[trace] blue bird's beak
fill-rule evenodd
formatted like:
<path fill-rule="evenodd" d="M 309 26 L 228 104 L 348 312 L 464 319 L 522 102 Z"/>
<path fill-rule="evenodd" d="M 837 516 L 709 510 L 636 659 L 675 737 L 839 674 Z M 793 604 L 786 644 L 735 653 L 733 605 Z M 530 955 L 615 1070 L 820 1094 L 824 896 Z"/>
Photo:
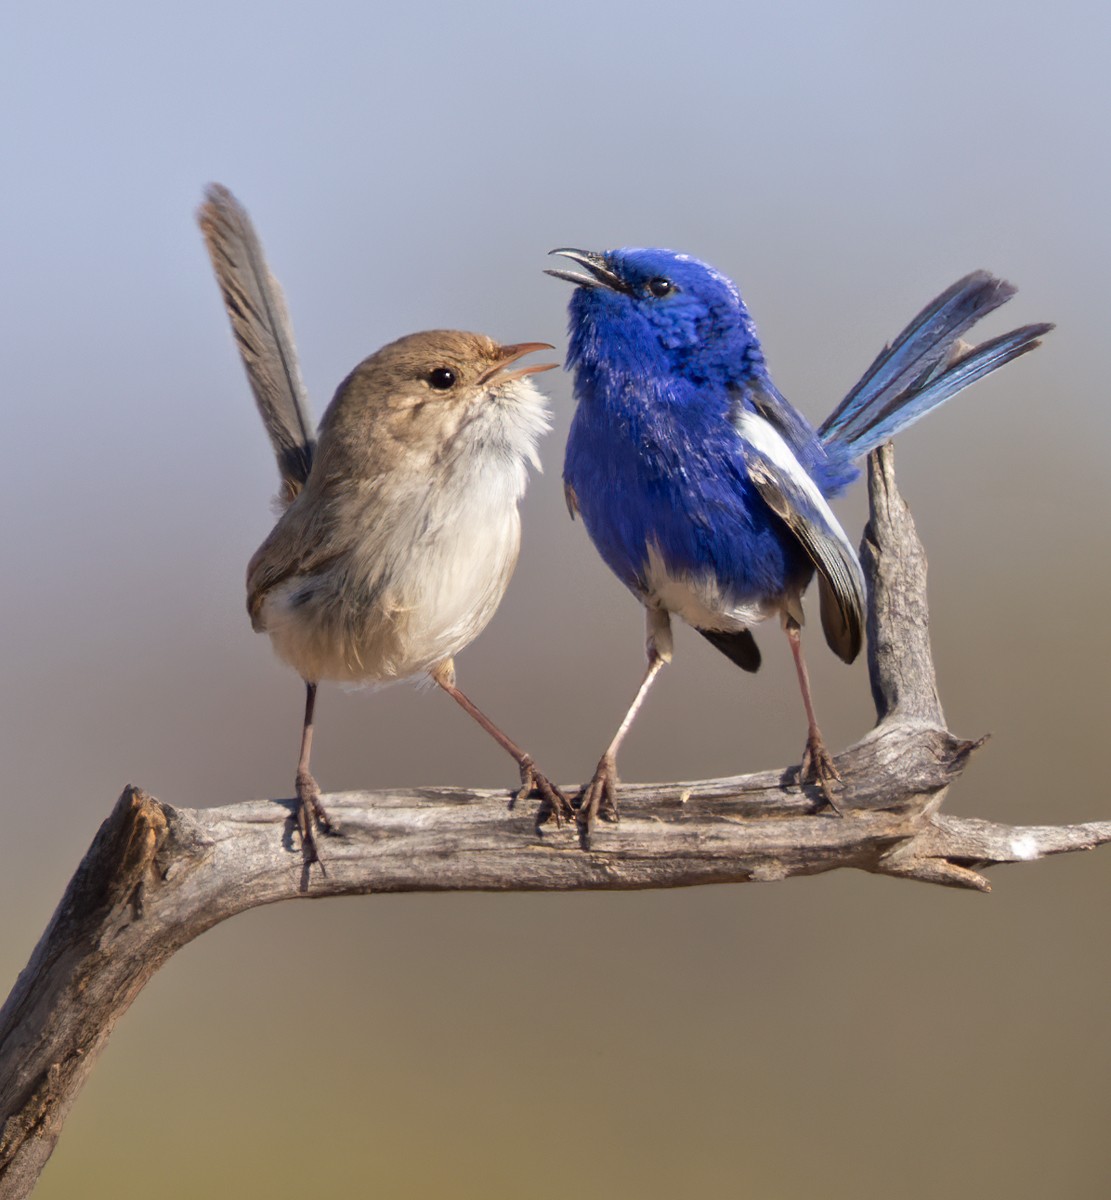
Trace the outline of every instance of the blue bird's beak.
<path fill-rule="evenodd" d="M 616 292 L 627 293 L 631 290 L 626 283 L 607 266 L 603 253 L 572 248 L 557 248 L 548 253 L 563 256 L 585 267 L 589 275 L 580 272 L 546 268 L 545 273 L 583 287 L 603 287 Z"/>

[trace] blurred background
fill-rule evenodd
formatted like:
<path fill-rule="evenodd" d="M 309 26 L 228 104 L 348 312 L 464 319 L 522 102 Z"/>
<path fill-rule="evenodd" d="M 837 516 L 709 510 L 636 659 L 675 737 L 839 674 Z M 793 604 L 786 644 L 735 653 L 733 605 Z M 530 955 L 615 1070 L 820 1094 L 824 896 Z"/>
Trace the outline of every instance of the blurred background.
<path fill-rule="evenodd" d="M 666 245 L 701 255 L 737 279 L 759 325 L 777 383 L 818 421 L 918 307 L 967 270 L 987 266 L 1022 286 L 985 333 L 1036 320 L 1059 323 L 1048 343 L 902 437 L 898 473 L 930 555 L 933 632 L 942 696 L 955 733 L 994 736 L 947 801 L 951 812 L 1022 824 L 1105 819 L 1109 447 L 1105 370 L 1111 255 L 1107 6 L 1091 2 L 675 4 L 446 5 L 40 2 L 0 16 L 0 141 L 5 167 L 0 280 L 5 426 L 0 732 L 6 791 L 0 855 L 0 993 L 15 980 L 96 829 L 128 781 L 179 807 L 290 795 L 303 697 L 300 682 L 249 629 L 241 586 L 246 562 L 269 528 L 276 477 L 192 215 L 209 180 L 230 185 L 253 215 L 291 306 L 306 381 L 320 412 L 346 371 L 385 341 L 418 328 L 464 326 L 510 341 L 564 341 L 567 286 L 540 274 L 552 246 Z M 76 1106 L 37 1194 L 47 1197 L 387 1195 L 399 1197 L 736 1196 L 1106 1196 L 1111 1155 L 1106 1133 L 1111 1045 L 1106 923 L 1111 851 L 996 870 L 990 898 L 844 872 L 785 884 L 640 894 L 392 896 L 276 906 L 221 925 L 172 958 L 124 1018 Z M 525 550 L 498 617 L 458 661 L 461 684 L 560 781 L 587 777 L 642 672 L 642 615 L 564 512 L 559 466 L 572 403 L 568 378 L 548 374 L 556 425 L 525 503 Z M 806 732 L 784 638 L 764 631 L 765 670 L 749 678 L 683 628 L 675 662 L 658 684 L 622 755 L 623 775 L 638 780 L 711 776 L 796 762 Z M 405 685 L 369 695 L 322 688 L 313 767 L 326 790 L 448 783 L 510 787 L 513 767 L 443 695 Z M 872 721 L 865 667 L 843 667 L 816 639 L 810 660 L 824 733 L 840 749 Z M 854 541 L 866 515 L 862 486 L 838 507 Z"/>

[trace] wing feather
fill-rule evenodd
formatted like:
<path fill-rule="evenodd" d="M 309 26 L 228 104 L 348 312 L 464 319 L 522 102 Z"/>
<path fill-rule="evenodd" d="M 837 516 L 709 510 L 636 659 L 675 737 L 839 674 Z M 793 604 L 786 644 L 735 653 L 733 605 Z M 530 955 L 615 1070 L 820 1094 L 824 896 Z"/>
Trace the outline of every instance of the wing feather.
<path fill-rule="evenodd" d="M 854 660 L 862 646 L 865 609 L 865 583 L 857 555 L 821 493 L 779 431 L 758 412 L 740 408 L 732 420 L 740 438 L 743 458 L 750 478 L 761 497 L 787 525 L 818 571 L 822 624 L 828 644 L 846 663 Z"/>

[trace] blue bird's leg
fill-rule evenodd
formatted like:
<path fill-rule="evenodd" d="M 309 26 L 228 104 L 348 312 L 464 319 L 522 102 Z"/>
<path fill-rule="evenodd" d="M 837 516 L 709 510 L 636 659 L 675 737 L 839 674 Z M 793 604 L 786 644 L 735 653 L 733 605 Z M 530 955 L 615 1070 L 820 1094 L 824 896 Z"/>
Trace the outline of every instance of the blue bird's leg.
<path fill-rule="evenodd" d="M 798 621 L 792 616 L 784 613 L 784 626 L 791 648 L 808 723 L 808 738 L 797 776 L 797 784 L 815 783 L 820 789 L 825 802 L 838 816 L 844 815 L 833 797 L 834 784 L 841 782 L 841 776 L 826 748 L 817 722 L 811 695 L 809 677 L 801 645 L 801 629 Z"/>
<path fill-rule="evenodd" d="M 309 768 L 312 743 L 314 713 L 317 684 L 306 680 L 306 697 L 300 754 L 296 776 L 296 788 L 298 803 L 296 819 L 301 841 L 302 855 L 306 868 L 315 862 L 324 870 L 324 865 L 318 853 L 315 837 L 316 829 L 331 835 L 334 831 L 320 800 L 321 791 Z"/>
<path fill-rule="evenodd" d="M 431 674 L 433 681 L 454 700 L 517 762 L 520 773 L 520 787 L 514 795 L 511 804 L 537 793 L 541 801 L 536 818 L 537 829 L 553 816 L 559 826 L 573 815 L 570 802 L 561 790 L 536 769 L 532 757 L 518 746 L 456 686 L 453 660 L 449 658 L 440 664 Z"/>
<path fill-rule="evenodd" d="M 577 819 L 581 848 L 589 851 L 593 824 L 600 817 L 617 820 L 617 789 L 618 779 L 616 765 L 617 753 L 659 671 L 672 660 L 673 644 L 668 610 L 648 608 L 646 612 L 646 651 L 648 662 L 647 669 L 636 694 L 611 742 L 599 762 L 593 777 L 584 787 L 578 797 Z"/>

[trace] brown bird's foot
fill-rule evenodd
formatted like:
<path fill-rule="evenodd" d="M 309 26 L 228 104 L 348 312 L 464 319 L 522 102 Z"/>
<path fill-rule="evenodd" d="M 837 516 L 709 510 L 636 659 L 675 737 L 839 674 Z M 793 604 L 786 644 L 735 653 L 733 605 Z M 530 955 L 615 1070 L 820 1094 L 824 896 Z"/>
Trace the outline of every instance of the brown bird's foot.
<path fill-rule="evenodd" d="M 296 787 L 298 803 L 296 818 L 301 840 L 303 860 L 306 867 L 315 862 L 324 870 L 324 865 L 317 850 L 316 835 L 317 831 L 325 835 L 334 834 L 334 829 L 320 800 L 321 791 L 314 778 L 306 771 L 299 771 L 296 778 Z"/>
<path fill-rule="evenodd" d="M 530 756 L 525 755 L 520 762 L 520 773 L 521 785 L 511 801 L 511 806 L 521 800 L 531 798 L 537 798 L 541 801 L 536 814 L 535 825 L 537 833 L 541 831 L 541 826 L 553 818 L 557 827 L 561 827 L 565 820 L 570 820 L 574 814 L 571 803 L 562 791 L 537 770 Z"/>
<path fill-rule="evenodd" d="M 828 806 L 838 816 L 844 816 L 843 812 L 835 800 L 835 791 L 840 789 L 842 778 L 826 748 L 819 732 L 815 729 L 809 735 L 797 776 L 797 782 L 800 787 L 806 784 L 814 784 L 820 789 L 823 799 L 816 811 Z"/>
<path fill-rule="evenodd" d="M 521 759 L 521 785 L 514 797 L 514 805 L 519 800 L 532 798 L 540 800 L 540 805 L 536 812 L 536 833 L 540 834 L 540 827 L 555 818 L 557 828 L 563 826 L 564 821 L 570 821 L 575 814 L 570 801 L 546 775 L 541 775 L 532 759 L 527 755 Z"/>
<path fill-rule="evenodd" d="M 593 777 L 577 796 L 576 817 L 581 848 L 588 851 L 591 847 L 591 838 L 593 827 L 598 818 L 614 822 L 618 821 L 617 792 L 618 779 L 615 758 L 607 754 L 599 762 Z"/>

